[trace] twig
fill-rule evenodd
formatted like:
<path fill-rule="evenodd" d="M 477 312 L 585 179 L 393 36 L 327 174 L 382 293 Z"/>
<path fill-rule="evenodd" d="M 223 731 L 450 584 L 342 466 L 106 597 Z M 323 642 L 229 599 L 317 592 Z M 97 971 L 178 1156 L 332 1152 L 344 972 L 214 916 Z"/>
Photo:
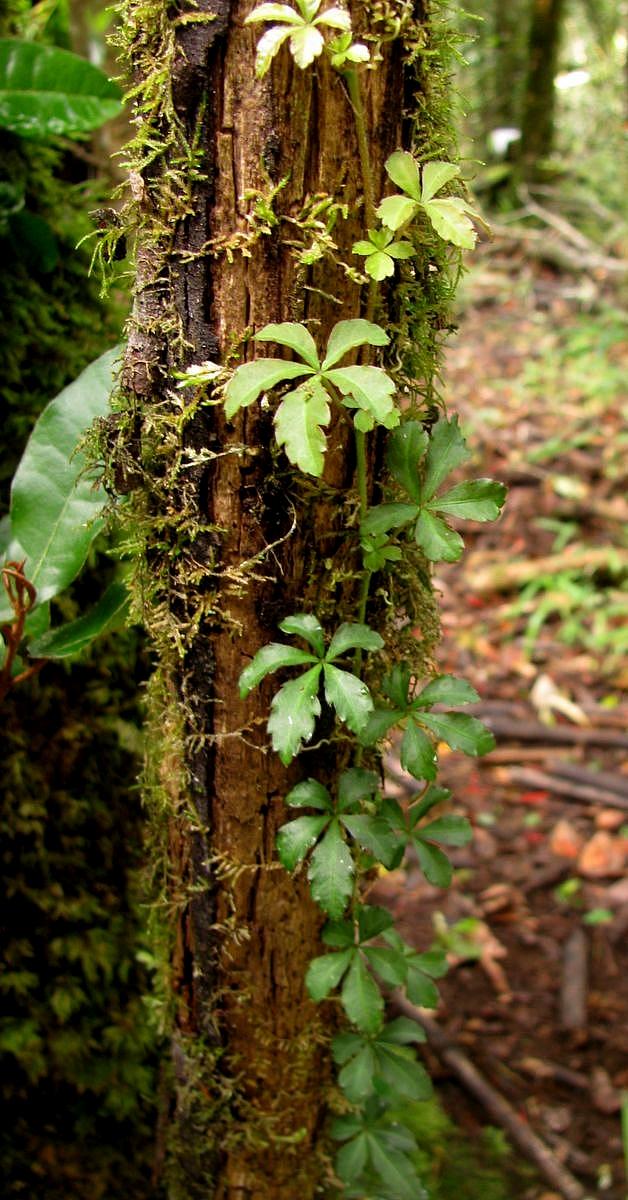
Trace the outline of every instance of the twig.
<path fill-rule="evenodd" d="M 462 1050 L 451 1041 L 434 1020 L 425 1015 L 397 991 L 394 995 L 394 1006 L 406 1016 L 414 1020 L 425 1030 L 429 1042 L 437 1051 L 442 1060 L 450 1066 L 465 1086 L 482 1104 L 491 1117 L 504 1128 L 521 1151 L 535 1164 L 551 1185 L 557 1189 L 566 1200 L 586 1200 L 585 1191 L 579 1182 L 556 1158 L 547 1146 L 525 1123 L 504 1097 L 484 1078 Z"/>
<path fill-rule="evenodd" d="M 588 956 L 588 945 L 586 935 L 581 927 L 576 927 L 565 944 L 563 955 L 563 969 L 560 1002 L 560 1018 L 562 1027 L 567 1030 L 578 1031 L 585 1029 L 587 1022 Z"/>
<path fill-rule="evenodd" d="M 497 737 L 510 739 L 514 741 L 531 741 L 543 744 L 590 745 L 609 746 L 628 749 L 628 736 L 608 729 L 598 729 L 594 727 L 579 727 L 563 724 L 551 726 L 529 720 L 503 718 L 488 711 L 484 712 L 481 706 L 474 706 L 474 711 L 479 715 Z M 490 758 L 486 761 L 490 764 Z"/>
<path fill-rule="evenodd" d="M 565 798 L 606 807 L 613 807 L 628 812 L 628 796 L 593 785 L 576 782 L 572 779 L 559 778 L 544 772 L 524 767 L 520 768 L 514 767 L 510 773 L 512 782 L 534 789 L 550 791 Z"/>
<path fill-rule="evenodd" d="M 468 575 L 474 593 L 483 594 L 498 591 L 512 591 L 542 575 L 554 576 L 558 573 L 571 570 L 593 570 L 604 568 L 617 572 L 628 567 L 628 552 L 609 546 L 600 546 L 566 550 L 562 553 L 521 561 L 496 563 L 485 568 L 475 567 L 472 555 L 468 564 Z"/>
<path fill-rule="evenodd" d="M 620 774 L 606 771 L 592 771 L 579 764 L 567 762 L 559 759 L 550 759 L 546 765 L 548 771 L 557 776 L 575 781 L 579 785 L 585 784 L 594 788 L 599 797 L 601 788 L 605 792 L 617 793 L 621 797 L 625 797 L 628 803 L 628 777 Z"/>

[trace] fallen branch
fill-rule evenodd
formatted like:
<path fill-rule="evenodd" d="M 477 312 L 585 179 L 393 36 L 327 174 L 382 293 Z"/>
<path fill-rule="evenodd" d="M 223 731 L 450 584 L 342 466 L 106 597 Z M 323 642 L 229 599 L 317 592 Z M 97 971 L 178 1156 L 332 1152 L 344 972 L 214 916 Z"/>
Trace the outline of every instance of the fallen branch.
<path fill-rule="evenodd" d="M 613 546 L 600 546 L 568 550 L 561 553 L 522 561 L 496 563 L 484 568 L 474 566 L 474 556 L 469 557 L 466 575 L 475 593 L 485 594 L 497 591 L 512 591 L 542 575 L 556 576 L 560 572 L 575 570 L 582 571 L 606 568 L 615 573 L 628 568 L 628 553 Z"/>
<path fill-rule="evenodd" d="M 588 942 L 583 929 L 576 927 L 566 941 L 563 953 L 562 974 L 560 1002 L 560 1018 L 562 1027 L 566 1030 L 577 1032 L 585 1029 L 587 1022 L 588 956 Z"/>
<path fill-rule="evenodd" d="M 628 795 L 621 795 L 616 791 L 612 791 L 593 784 L 576 782 L 573 778 L 563 778 L 531 768 L 514 768 L 510 772 L 511 782 L 536 790 L 550 791 L 567 799 L 628 811 Z M 592 772 L 587 778 L 592 779 Z"/>
<path fill-rule="evenodd" d="M 480 1101 L 492 1119 L 498 1122 L 526 1157 L 530 1159 L 553 1187 L 557 1189 L 565 1200 L 586 1200 L 586 1193 L 577 1179 L 561 1164 L 543 1141 L 531 1130 L 508 1102 L 481 1074 L 462 1050 L 452 1042 L 434 1020 L 426 1016 L 397 991 L 394 995 L 394 1006 L 404 1015 L 417 1022 L 426 1032 L 430 1045 L 438 1052 L 439 1056 L 455 1073 L 468 1090 Z"/>
<path fill-rule="evenodd" d="M 574 781 L 580 785 L 593 786 L 598 796 L 601 788 L 605 793 L 611 792 L 623 797 L 628 801 L 628 777 L 620 774 L 607 771 L 592 771 L 579 764 L 557 759 L 551 759 L 546 764 L 548 772 L 554 775 Z M 621 803 L 618 807 L 625 807 Z"/>
<path fill-rule="evenodd" d="M 598 729 L 594 727 L 579 727 L 563 724 L 551 726 L 529 720 L 503 718 L 488 711 L 483 710 L 482 706 L 474 706 L 473 711 L 478 714 L 497 737 L 519 741 L 530 741 L 545 744 L 586 745 L 608 746 L 628 749 L 628 736 L 610 729 Z"/>

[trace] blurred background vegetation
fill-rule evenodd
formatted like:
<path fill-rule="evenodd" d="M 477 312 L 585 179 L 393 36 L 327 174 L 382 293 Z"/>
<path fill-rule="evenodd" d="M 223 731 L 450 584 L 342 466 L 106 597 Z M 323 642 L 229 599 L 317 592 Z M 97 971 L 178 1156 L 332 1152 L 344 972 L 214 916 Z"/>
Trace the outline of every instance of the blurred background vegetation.
<path fill-rule="evenodd" d="M 465 9 L 440 3 L 460 32 L 460 144 L 465 174 L 493 228 L 459 294 L 460 348 L 452 368 L 476 442 L 509 444 L 508 468 L 538 482 L 548 503 L 531 517 L 549 555 L 593 542 L 616 545 L 625 432 L 618 420 L 625 328 L 620 296 L 626 273 L 625 178 L 620 171 L 626 120 L 627 4 L 621 0 L 468 0 Z M 0 1154 L 7 1196 L 46 1196 L 47 1200 L 139 1200 L 161 1194 L 153 1166 L 162 1152 L 159 1113 L 160 1029 L 155 1003 L 149 1000 L 153 961 L 147 931 L 150 904 L 137 777 L 141 766 L 142 685 L 149 671 L 140 635 L 134 630 L 101 640 L 72 666 L 50 666 L 7 698 L 0 730 L 2 763 L 3 973 Z M 129 263 L 116 262 L 106 295 L 90 266 L 95 224 L 122 172 L 117 155 L 127 135 L 123 118 L 83 141 L 44 145 L 0 131 L 0 398 L 4 434 L 0 473 L 0 517 L 7 511 L 10 480 L 34 421 L 48 400 L 121 336 L 129 295 Z M 607 693 L 620 684 L 626 601 L 622 572 L 610 556 L 603 570 L 584 565 L 537 571 L 512 594 L 502 630 L 533 660 L 549 627 L 554 640 L 589 655 Z M 506 1200 L 532 1186 L 524 1174 L 513 1183 L 500 1134 L 490 1132 L 472 1147 L 434 1104 L 418 1123 L 433 1200 L 461 1197 Z M 116 68 L 107 39 L 116 17 L 104 0 L 0 0 L 0 37 L 20 37 L 74 50 L 114 75 Z M 63 617 L 70 619 L 100 594 L 111 567 L 111 548 L 104 535 L 96 542 L 86 574 L 59 602 Z M 517 347 L 518 369 L 500 361 L 495 338 L 482 341 L 487 315 Z M 17 237 L 12 219 L 17 195 L 41 222 L 38 237 Z M 574 468 L 574 456 L 593 455 L 594 470 Z M 511 434 L 515 424 L 534 433 L 522 442 Z M 594 537 L 585 529 L 597 504 Z M 507 555 L 496 531 L 497 555 Z"/>

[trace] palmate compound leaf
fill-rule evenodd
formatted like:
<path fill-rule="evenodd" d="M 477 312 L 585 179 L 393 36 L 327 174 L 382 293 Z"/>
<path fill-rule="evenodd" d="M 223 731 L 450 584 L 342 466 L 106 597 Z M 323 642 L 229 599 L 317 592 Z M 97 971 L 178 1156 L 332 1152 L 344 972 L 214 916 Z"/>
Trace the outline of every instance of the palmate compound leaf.
<path fill-rule="evenodd" d="M 362 956 L 358 950 L 353 956 L 342 986 L 341 995 L 341 1002 L 348 1019 L 362 1032 L 373 1034 L 379 1030 L 383 1022 L 384 1000 L 381 992 L 367 967 Z"/>
<path fill-rule="evenodd" d="M 331 797 L 327 788 L 312 778 L 299 782 L 285 797 L 285 804 L 290 807 L 312 807 L 319 810 L 331 813 L 333 809 Z"/>
<path fill-rule="evenodd" d="M 326 657 L 328 663 L 333 661 L 349 650 L 358 648 L 367 651 L 377 651 L 383 648 L 384 642 L 381 636 L 366 625 L 359 623 L 345 622 L 338 627 L 331 640 Z"/>
<path fill-rule="evenodd" d="M 282 322 L 265 325 L 255 336 L 253 340 L 261 342 L 273 342 L 291 349 L 308 365 L 312 367 L 315 371 L 319 371 L 319 360 L 315 342 L 312 336 L 303 324 L 292 322 Z"/>
<path fill-rule="evenodd" d="M 427 880 L 436 887 L 446 888 L 450 886 L 453 875 L 453 870 L 450 862 L 446 855 L 436 847 L 427 842 L 414 838 L 414 847 L 419 860 L 419 864 Z"/>
<path fill-rule="evenodd" d="M 430 707 L 435 704 L 440 703 L 455 705 L 460 705 L 477 702 L 480 698 L 477 692 L 467 681 L 451 675 L 444 674 L 435 677 L 420 692 L 414 703 L 419 707 Z"/>
<path fill-rule="evenodd" d="M 316 718 L 321 714 L 321 705 L 317 693 L 322 665 L 318 663 L 303 675 L 283 685 L 273 698 L 267 726 L 274 750 L 278 753 L 283 764 L 287 766 L 300 751 L 304 742 L 309 741 L 313 735 Z"/>
<path fill-rule="evenodd" d="M 395 151 L 387 160 L 385 164 L 386 171 L 391 180 L 404 192 L 415 201 L 421 202 L 421 184 L 418 164 L 411 154 L 405 151 Z"/>
<path fill-rule="evenodd" d="M 490 752 L 495 747 L 495 739 L 490 730 L 477 718 L 461 713 L 433 713 L 421 712 L 416 714 L 418 720 L 435 734 L 439 740 L 445 741 L 452 749 L 461 751 L 469 756 L 479 756 Z"/>
<path fill-rule="evenodd" d="M 279 629 L 283 632 L 301 637 L 311 645 L 317 657 L 323 658 L 325 652 L 324 639 L 324 631 L 318 619 L 314 614 L 301 613 L 291 615 L 280 622 Z"/>
<path fill-rule="evenodd" d="M 314 959 L 310 963 L 306 974 L 305 981 L 307 991 L 313 1001 L 319 1002 L 326 998 L 329 994 L 340 982 L 357 952 L 353 949 L 349 948 L 337 952 L 325 954 Z"/>
<path fill-rule="evenodd" d="M 342 822 L 354 840 L 364 848 L 386 867 L 390 867 L 398 848 L 398 839 L 387 821 L 383 818 L 367 814 L 343 815 Z"/>
<path fill-rule="evenodd" d="M 414 719 L 410 717 L 403 735 L 400 756 L 401 766 L 417 780 L 435 780 L 437 772 L 437 756 L 433 741 L 424 731 L 419 728 Z"/>
<path fill-rule="evenodd" d="M 415 540 L 427 559 L 433 561 L 455 562 L 461 558 L 464 548 L 463 538 L 441 518 L 426 508 L 420 510 L 415 527 Z"/>
<path fill-rule="evenodd" d="M 383 199 L 376 210 L 376 214 L 387 228 L 392 232 L 396 232 L 413 219 L 420 210 L 420 203 L 406 196 L 395 195 Z"/>
<path fill-rule="evenodd" d="M 394 430 L 388 438 L 386 456 L 388 468 L 392 476 L 417 505 L 421 499 L 421 480 L 419 472 L 419 464 L 428 449 L 428 435 L 419 422 L 407 421 Z"/>
<path fill-rule="evenodd" d="M 322 386 L 305 384 L 284 397 L 274 416 L 275 433 L 277 444 L 284 447 L 289 461 L 305 473 L 319 477 L 323 474 L 326 439 L 323 429 L 330 422 L 330 409 L 327 394 Z"/>

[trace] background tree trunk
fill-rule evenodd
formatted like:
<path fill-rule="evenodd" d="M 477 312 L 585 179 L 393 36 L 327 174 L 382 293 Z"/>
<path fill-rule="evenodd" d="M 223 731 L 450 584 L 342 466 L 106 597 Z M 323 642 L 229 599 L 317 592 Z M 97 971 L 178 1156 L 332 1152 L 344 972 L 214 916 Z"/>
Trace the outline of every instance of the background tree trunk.
<path fill-rule="evenodd" d="M 122 382 L 130 403 L 116 453 L 117 476 L 136 486 L 134 523 L 145 539 L 142 605 L 160 657 L 154 717 L 162 747 L 155 785 L 169 830 L 163 840 L 165 903 L 176 915 L 170 986 L 177 999 L 174 1026 L 177 1113 L 170 1148 L 170 1195 L 228 1200 L 308 1200 L 324 1172 L 315 1150 L 328 1083 L 328 1047 L 318 1008 L 309 1001 L 303 983 L 307 964 L 319 951 L 319 917 L 302 880 L 292 881 L 274 861 L 274 836 L 284 817 L 283 796 L 302 775 L 330 776 L 347 763 L 346 743 L 334 739 L 307 753 L 305 765 L 286 770 L 269 748 L 265 725 L 273 685 L 259 688 L 245 704 L 237 696 L 237 677 L 260 645 L 277 638 L 277 623 L 293 611 L 314 611 L 327 626 L 356 617 L 356 588 L 346 547 L 346 498 L 354 488 L 353 423 L 340 418 L 331 430 L 324 481 L 313 482 L 291 470 L 273 444 L 270 413 L 257 403 L 229 424 L 220 405 L 204 406 L 175 388 L 172 371 L 205 360 L 236 363 L 253 352 L 244 337 L 270 321 L 306 320 L 320 343 L 338 319 L 360 315 L 365 293 L 327 256 L 312 268 L 297 264 L 291 243 L 311 244 L 303 207 L 319 193 L 348 205 L 348 220 L 338 220 L 332 234 L 346 256 L 364 229 L 359 162 L 351 108 L 342 79 L 321 57 L 309 71 L 298 70 L 285 47 L 264 80 L 254 78 L 254 51 L 261 29 L 243 27 L 250 3 L 203 0 L 182 4 L 177 16 L 164 0 L 126 0 L 122 32 L 142 105 L 131 180 L 138 222 L 136 300 Z M 363 75 L 376 196 L 383 194 L 385 157 L 401 142 L 402 43 L 391 41 L 376 69 Z"/>
<path fill-rule="evenodd" d="M 522 132 L 520 147 L 520 171 L 523 179 L 529 179 L 538 173 L 538 164 L 551 153 L 554 133 L 555 91 L 554 79 L 556 75 L 564 10 L 564 0 L 532 0 L 532 10 L 529 41 L 529 63 L 523 103 Z"/>

